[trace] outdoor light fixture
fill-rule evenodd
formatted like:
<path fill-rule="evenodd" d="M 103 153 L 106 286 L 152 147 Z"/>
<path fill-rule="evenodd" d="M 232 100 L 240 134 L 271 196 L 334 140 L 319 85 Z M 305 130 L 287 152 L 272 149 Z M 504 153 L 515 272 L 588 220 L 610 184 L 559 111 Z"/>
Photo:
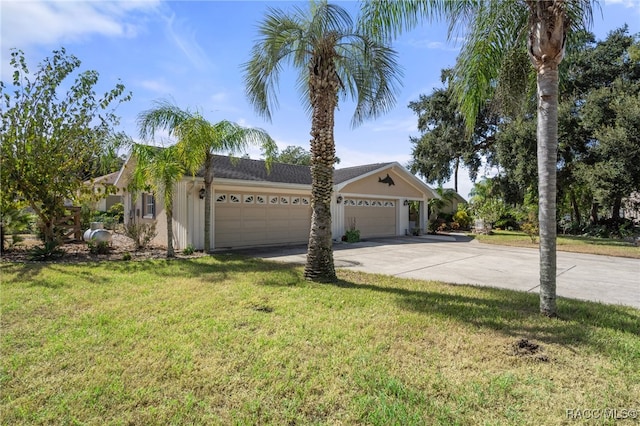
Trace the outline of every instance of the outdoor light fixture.
<path fill-rule="evenodd" d="M 403 204 L 405 205 L 403 206 L 408 206 L 410 203 L 410 201 L 405 199 Z"/>
<path fill-rule="evenodd" d="M 340 194 L 339 196 L 337 196 L 336 200 L 338 205 L 339 204 L 343 201 L 343 198 Z"/>
<path fill-rule="evenodd" d="M 200 199 L 204 199 L 205 197 L 205 188 L 201 188 L 199 191 L 199 197 Z"/>

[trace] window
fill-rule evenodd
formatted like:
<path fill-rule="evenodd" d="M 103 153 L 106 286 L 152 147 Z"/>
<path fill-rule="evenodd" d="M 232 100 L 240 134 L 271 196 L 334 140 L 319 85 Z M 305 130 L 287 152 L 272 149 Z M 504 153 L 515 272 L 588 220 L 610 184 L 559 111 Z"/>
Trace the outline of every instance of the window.
<path fill-rule="evenodd" d="M 142 193 L 142 210 L 143 208 L 142 214 L 143 218 L 155 218 L 155 198 L 153 194 L 147 193 Z"/>

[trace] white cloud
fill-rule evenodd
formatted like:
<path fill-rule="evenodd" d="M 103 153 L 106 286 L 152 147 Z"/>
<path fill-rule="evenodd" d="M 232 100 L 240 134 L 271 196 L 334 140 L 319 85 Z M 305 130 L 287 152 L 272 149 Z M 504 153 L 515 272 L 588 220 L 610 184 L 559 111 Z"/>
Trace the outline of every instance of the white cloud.
<path fill-rule="evenodd" d="M 439 41 L 435 41 L 427 39 L 420 39 L 410 38 L 405 43 L 410 46 L 421 49 L 437 50 L 450 51 L 458 51 L 460 47 L 457 47 L 452 43 L 443 42 Z"/>
<path fill-rule="evenodd" d="M 366 125 L 372 130 L 376 132 L 395 132 L 414 133 L 418 131 L 417 126 L 417 118 L 412 115 L 406 118 L 398 120 L 386 120 L 379 122 L 375 122 L 374 124 Z"/>
<path fill-rule="evenodd" d="M 140 82 L 139 85 L 145 89 L 158 94 L 165 95 L 175 92 L 175 89 L 163 79 L 157 80 L 145 80 Z"/>
<path fill-rule="evenodd" d="M 159 4 L 157 0 L 127 2 L 123 1 L 113 2 L 85 1 L 2 1 L 2 24 L 0 29 L 2 50 L 15 47 L 23 49 L 31 45 L 58 45 L 66 42 L 77 41 L 92 35 L 100 35 L 112 37 L 132 37 L 136 35 L 138 29 L 137 24 L 132 18 L 132 11 L 151 11 Z"/>
<path fill-rule="evenodd" d="M 184 55 L 194 67 L 200 70 L 210 70 L 212 65 L 205 51 L 200 46 L 196 40 L 196 33 L 188 28 L 185 24 L 183 20 L 176 20 L 175 13 L 167 16 L 162 16 L 165 23 L 165 32 L 169 41 L 175 45 Z"/>

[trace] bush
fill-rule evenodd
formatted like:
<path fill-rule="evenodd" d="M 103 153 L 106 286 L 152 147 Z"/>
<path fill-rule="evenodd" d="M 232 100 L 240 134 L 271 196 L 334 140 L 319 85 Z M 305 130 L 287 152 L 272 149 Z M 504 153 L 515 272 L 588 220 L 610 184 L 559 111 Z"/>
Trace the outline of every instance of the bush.
<path fill-rule="evenodd" d="M 110 246 L 108 242 L 104 241 L 98 241 L 91 239 L 90 239 L 87 243 L 89 250 L 91 254 L 108 254 L 110 249 Z"/>
<path fill-rule="evenodd" d="M 153 238 L 157 235 L 155 223 L 144 223 L 132 221 L 124 226 L 125 231 L 125 235 L 134 240 L 136 247 L 136 251 L 147 247 Z"/>
<path fill-rule="evenodd" d="M 345 241 L 349 243 L 354 243 L 360 241 L 360 231 L 357 229 L 350 229 L 345 232 Z"/>
<path fill-rule="evenodd" d="M 195 251 L 195 247 L 191 244 L 189 244 L 183 251 L 182 253 L 185 255 L 192 255 Z"/>
<path fill-rule="evenodd" d="M 520 227 L 517 220 L 514 215 L 510 213 L 506 213 L 501 216 L 494 224 L 494 228 L 507 229 L 519 229 Z"/>
<path fill-rule="evenodd" d="M 429 221 L 428 226 L 428 230 L 430 234 L 436 234 L 440 227 L 445 222 L 440 219 L 433 219 Z"/>
<path fill-rule="evenodd" d="M 1 249 L 5 250 L 5 237 L 11 235 L 11 240 L 10 247 L 24 240 L 20 235 L 29 232 L 31 224 L 31 215 L 25 212 L 25 211 L 14 204 L 11 204 L 0 209 L 0 235 Z"/>
<path fill-rule="evenodd" d="M 461 209 L 462 205 L 459 205 L 458 211 L 454 214 L 453 219 L 459 226 L 460 228 L 465 229 L 469 229 L 470 226 L 472 222 L 472 218 L 471 218 L 466 210 L 467 209 L 462 208 Z"/>
<path fill-rule="evenodd" d="M 127 252 L 125 252 L 122 257 L 122 260 L 125 261 L 129 261 L 133 258 L 132 257 L 131 253 Z"/>
<path fill-rule="evenodd" d="M 539 227 L 536 221 L 525 221 L 521 226 L 522 231 L 526 233 L 530 238 L 532 243 L 536 244 L 539 234 Z"/>
<path fill-rule="evenodd" d="M 29 259 L 36 261 L 44 261 L 58 259 L 64 255 L 64 251 L 59 248 L 59 243 L 56 241 L 48 241 L 42 246 L 37 246 L 31 249 L 29 253 Z"/>

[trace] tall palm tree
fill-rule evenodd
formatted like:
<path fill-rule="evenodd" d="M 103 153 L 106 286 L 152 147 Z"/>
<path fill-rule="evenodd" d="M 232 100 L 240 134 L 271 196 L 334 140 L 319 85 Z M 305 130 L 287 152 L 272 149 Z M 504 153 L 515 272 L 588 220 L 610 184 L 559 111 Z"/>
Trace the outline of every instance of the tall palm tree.
<path fill-rule="evenodd" d="M 134 182 L 134 187 L 141 188 L 149 184 L 156 194 L 161 192 L 166 215 L 167 229 L 167 258 L 175 257 L 173 245 L 173 202 L 175 185 L 181 180 L 184 175 L 186 170 L 178 154 L 177 146 L 174 145 L 166 148 L 161 148 L 140 144 L 134 144 L 132 150 L 133 155 L 136 160 L 136 165 L 133 177 Z"/>
<path fill-rule="evenodd" d="M 222 153 L 235 154 L 245 152 L 250 145 L 255 145 L 261 147 L 266 158 L 267 168 L 269 168 L 272 158 L 278 150 L 274 141 L 264 130 L 256 128 L 248 128 L 226 120 L 215 123 L 211 123 L 202 117 L 199 113 L 181 109 L 166 101 L 157 101 L 152 109 L 145 111 L 139 115 L 138 120 L 142 137 L 153 139 L 156 131 L 160 129 L 166 130 L 177 139 L 177 151 L 185 166 L 190 173 L 195 174 L 204 164 L 204 185 L 205 191 L 204 222 L 204 247 L 205 253 L 211 251 L 211 214 L 212 184 L 214 173 L 212 160 L 214 153 Z"/>
<path fill-rule="evenodd" d="M 471 129 L 481 108 L 494 92 L 496 80 L 510 62 L 514 49 L 527 49 L 536 73 L 538 105 L 537 114 L 539 214 L 540 232 L 540 312 L 548 316 L 556 316 L 556 174 L 558 135 L 557 130 L 557 117 L 559 74 L 558 67 L 563 58 L 567 36 L 591 22 L 592 12 L 592 0 L 472 0 L 460 1 L 438 0 L 400 0 L 392 2 L 373 0 L 363 3 L 363 15 L 367 18 L 374 33 L 386 38 L 413 27 L 423 19 L 444 18 L 449 20 L 450 36 L 461 28 L 468 28 L 467 37 L 456 65 L 454 81 L 461 110 L 466 119 L 467 127 Z"/>
<path fill-rule="evenodd" d="M 253 47 L 251 58 L 244 66 L 246 90 L 249 99 L 259 113 L 270 120 L 272 108 L 277 106 L 276 89 L 280 72 L 285 64 L 292 65 L 298 72 L 298 88 L 302 93 L 307 108 L 311 115 L 311 137 L 312 217 L 305 274 L 305 278 L 316 281 L 335 281 L 336 277 L 333 259 L 330 204 L 333 187 L 333 172 L 335 160 L 334 117 L 340 95 L 352 97 L 357 102 L 351 124 L 355 127 L 367 118 L 377 116 L 389 110 L 395 103 L 395 94 L 401 73 L 396 61 L 396 54 L 392 49 L 358 29 L 344 8 L 321 1 L 312 3 L 307 11 L 294 6 L 291 13 L 271 8 L 259 27 L 260 38 Z"/>

